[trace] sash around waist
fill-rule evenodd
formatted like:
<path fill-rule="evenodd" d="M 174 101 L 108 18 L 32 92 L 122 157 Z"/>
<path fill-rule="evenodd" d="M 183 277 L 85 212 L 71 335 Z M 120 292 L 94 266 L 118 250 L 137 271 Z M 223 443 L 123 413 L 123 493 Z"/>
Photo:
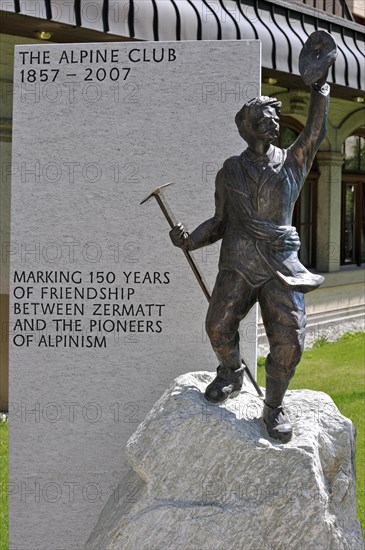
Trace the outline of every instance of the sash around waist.
<path fill-rule="evenodd" d="M 219 269 L 232 269 L 242 275 L 249 283 L 252 287 L 257 288 L 266 282 L 274 276 L 283 284 L 292 290 L 303 292 L 308 292 L 318 287 L 325 279 L 321 276 L 310 272 L 301 264 L 296 251 L 280 251 L 271 244 L 265 240 L 255 239 L 248 234 L 238 235 L 230 232 L 223 237 L 220 256 Z"/>

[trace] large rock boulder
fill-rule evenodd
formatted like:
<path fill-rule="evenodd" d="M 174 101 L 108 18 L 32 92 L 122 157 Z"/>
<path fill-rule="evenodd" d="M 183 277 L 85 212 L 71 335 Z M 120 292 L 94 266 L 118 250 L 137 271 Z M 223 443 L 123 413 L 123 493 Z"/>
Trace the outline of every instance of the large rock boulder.
<path fill-rule="evenodd" d="M 200 372 L 180 376 L 163 395 L 128 442 L 126 453 L 133 470 L 121 484 L 121 492 L 129 488 L 133 498 L 110 498 L 86 546 L 90 550 L 248 550 L 257 548 L 271 550 L 359 550 L 364 548 L 361 529 L 356 517 L 355 474 L 354 468 L 355 434 L 351 421 L 340 414 L 330 397 L 321 392 L 299 390 L 286 392 L 285 405 L 294 426 L 294 438 L 285 445 L 269 438 L 262 420 L 262 400 L 254 394 L 251 386 L 245 386 L 239 396 L 219 406 L 210 405 L 203 397 L 205 387 L 213 378 L 212 373 Z"/>

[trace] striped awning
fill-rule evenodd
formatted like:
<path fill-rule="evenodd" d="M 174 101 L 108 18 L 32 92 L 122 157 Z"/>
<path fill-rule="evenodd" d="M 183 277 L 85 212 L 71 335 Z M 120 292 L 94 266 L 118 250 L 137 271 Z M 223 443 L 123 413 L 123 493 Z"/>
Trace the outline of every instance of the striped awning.
<path fill-rule="evenodd" d="M 260 39 L 262 43 L 262 64 L 264 68 L 273 69 L 298 76 L 298 59 L 301 48 L 308 37 L 314 30 L 323 29 L 329 31 L 334 37 L 338 45 L 339 55 L 328 81 L 354 89 L 365 89 L 365 30 L 363 26 L 325 12 L 308 8 L 292 1 L 277 0 L 27 0 L 0 0 L 0 10 L 8 11 L 105 32 L 124 37 L 145 40 L 214 40 L 237 39 Z"/>

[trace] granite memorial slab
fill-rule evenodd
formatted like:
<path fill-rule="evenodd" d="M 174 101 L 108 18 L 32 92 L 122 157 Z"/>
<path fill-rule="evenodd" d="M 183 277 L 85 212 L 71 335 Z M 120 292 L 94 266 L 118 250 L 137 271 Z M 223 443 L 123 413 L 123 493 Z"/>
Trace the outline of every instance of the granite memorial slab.
<path fill-rule="evenodd" d="M 215 371 L 217 363 L 204 329 L 207 302 L 183 256 L 170 242 L 168 224 L 153 200 L 141 207 L 140 201 L 157 186 L 174 182 L 164 193 L 174 217 L 190 228 L 214 212 L 214 177 L 227 157 L 242 152 L 242 141 L 234 126 L 234 116 L 243 103 L 260 94 L 260 42 L 240 41 L 83 44 L 20 46 L 15 51 L 12 181 L 12 230 L 8 252 L 11 262 L 9 501 L 10 511 L 10 549 L 82 549 L 101 511 L 129 468 L 122 453 L 127 440 L 169 384 L 180 374 L 197 370 Z M 240 328 L 243 360 L 254 370 L 256 359 L 256 312 L 254 308 Z M 211 290 L 218 270 L 219 244 L 192 253 Z M 118 488 L 118 500 L 128 498 L 130 487 Z M 199 204 L 199 212 L 190 205 Z"/>

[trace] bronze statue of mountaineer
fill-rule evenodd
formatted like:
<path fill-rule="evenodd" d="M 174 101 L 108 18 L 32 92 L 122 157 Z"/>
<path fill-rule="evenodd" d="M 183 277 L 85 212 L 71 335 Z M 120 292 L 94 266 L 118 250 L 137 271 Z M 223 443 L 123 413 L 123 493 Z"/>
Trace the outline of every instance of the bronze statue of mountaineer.
<path fill-rule="evenodd" d="M 304 294 L 318 287 L 323 281 L 323 277 L 311 273 L 300 263 L 297 253 L 300 243 L 296 229 L 291 225 L 294 206 L 321 142 L 325 135 L 329 97 L 329 87 L 326 81 L 329 66 L 333 63 L 335 56 L 332 50 L 332 62 L 322 60 L 321 75 L 307 75 L 307 80 L 312 80 L 308 118 L 305 127 L 293 144 L 285 150 L 271 144 L 279 136 L 279 118 L 281 102 L 269 97 L 258 97 L 245 104 L 234 118 L 239 132 L 249 147 L 239 156 L 234 156 L 226 160 L 216 179 L 214 216 L 201 224 L 190 235 L 180 223 L 169 232 L 173 243 L 187 250 L 194 250 L 222 239 L 218 274 L 206 317 L 206 330 L 219 362 L 216 379 L 206 388 L 205 396 L 208 401 L 219 404 L 242 387 L 243 371 L 239 348 L 239 324 L 257 300 L 260 305 L 264 324 L 270 347 L 266 362 L 266 390 L 263 416 L 269 435 L 283 442 L 289 441 L 292 435 L 292 428 L 282 408 L 283 398 L 303 351 L 306 321 Z M 307 55 L 324 55 L 329 35 L 322 30 L 310 36 Z M 307 68 L 310 61 L 302 58 L 301 65 Z"/>

